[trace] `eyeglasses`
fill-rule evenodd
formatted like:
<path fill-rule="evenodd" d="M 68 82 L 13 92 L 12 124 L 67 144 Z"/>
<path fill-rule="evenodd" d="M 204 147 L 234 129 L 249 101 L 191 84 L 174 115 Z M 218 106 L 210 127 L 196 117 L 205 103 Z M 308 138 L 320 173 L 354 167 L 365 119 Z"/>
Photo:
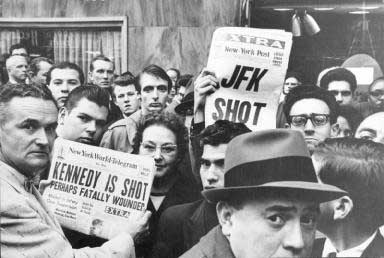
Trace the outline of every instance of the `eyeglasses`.
<path fill-rule="evenodd" d="M 300 84 L 298 83 L 285 82 L 284 85 L 289 86 L 297 86 Z"/>
<path fill-rule="evenodd" d="M 330 115 L 326 114 L 320 114 L 312 113 L 309 115 L 303 115 L 305 114 L 299 115 L 295 115 L 289 116 L 289 120 L 290 122 L 293 126 L 300 127 L 305 126 L 308 120 L 309 119 L 310 119 L 313 125 L 316 126 L 322 126 L 326 124 L 329 121 Z"/>
<path fill-rule="evenodd" d="M 348 97 L 352 95 L 351 91 L 342 91 L 330 90 L 332 91 L 328 91 L 335 96 L 338 96 L 340 94 L 344 97 Z"/>
<path fill-rule="evenodd" d="M 166 144 L 159 146 L 149 142 L 142 142 L 141 145 L 143 149 L 147 154 L 151 154 L 155 153 L 158 148 L 159 148 L 162 154 L 168 155 L 172 155 L 176 153 L 177 149 L 177 145 L 173 144 Z"/>
<path fill-rule="evenodd" d="M 384 95 L 384 90 L 377 90 L 369 92 L 370 95 L 374 97 L 380 97 Z"/>

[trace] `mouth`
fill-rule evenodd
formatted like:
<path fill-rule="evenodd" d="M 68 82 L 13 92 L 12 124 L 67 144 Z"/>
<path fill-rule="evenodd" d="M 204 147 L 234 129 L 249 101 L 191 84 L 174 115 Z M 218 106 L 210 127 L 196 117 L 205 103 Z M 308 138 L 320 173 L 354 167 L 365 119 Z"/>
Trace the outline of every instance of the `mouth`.
<path fill-rule="evenodd" d="M 80 144 L 81 143 L 88 144 L 93 144 L 93 139 L 92 138 L 82 137 L 80 138 L 79 139 Z"/>
<path fill-rule="evenodd" d="M 155 108 L 161 108 L 162 106 L 162 104 L 160 103 L 152 103 L 148 106 Z"/>
<path fill-rule="evenodd" d="M 49 156 L 49 153 L 46 151 L 33 151 L 29 153 L 31 154 L 41 156 Z"/>
<path fill-rule="evenodd" d="M 209 190 L 214 189 L 217 187 L 210 186 L 206 186 L 205 185 L 204 190 Z"/>

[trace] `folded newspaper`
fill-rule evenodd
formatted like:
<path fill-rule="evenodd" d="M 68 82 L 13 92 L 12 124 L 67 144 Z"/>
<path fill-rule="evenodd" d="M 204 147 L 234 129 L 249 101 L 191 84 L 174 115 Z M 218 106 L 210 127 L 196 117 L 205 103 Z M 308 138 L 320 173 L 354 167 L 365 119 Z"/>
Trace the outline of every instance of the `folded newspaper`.
<path fill-rule="evenodd" d="M 107 239 L 123 229 L 127 219 L 132 213 L 145 211 L 149 198 L 155 170 L 154 160 L 150 157 L 135 155 L 83 144 L 58 138 L 55 142 L 52 161 L 48 179 L 52 183 L 44 190 L 43 198 L 62 226 L 74 230 L 87 234 L 101 237 Z"/>
<path fill-rule="evenodd" d="M 209 70 L 214 72 L 218 79 L 220 88 L 215 93 L 210 95 L 207 99 L 205 107 L 205 112 L 206 126 L 212 124 L 217 120 L 227 120 L 246 124 L 252 130 L 276 128 L 276 117 L 279 95 L 281 92 L 287 68 L 292 44 L 292 34 L 281 30 L 249 28 L 225 27 L 216 29 L 213 35 L 207 66 Z"/>

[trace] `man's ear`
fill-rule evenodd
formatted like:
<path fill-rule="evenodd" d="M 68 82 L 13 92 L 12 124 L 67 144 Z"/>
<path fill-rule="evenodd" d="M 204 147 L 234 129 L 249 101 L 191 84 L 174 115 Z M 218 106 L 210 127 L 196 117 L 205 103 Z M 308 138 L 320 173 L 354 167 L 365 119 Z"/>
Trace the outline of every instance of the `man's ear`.
<path fill-rule="evenodd" d="M 63 125 L 64 123 L 65 118 L 68 114 L 68 109 L 67 111 L 66 107 L 61 107 L 58 114 L 58 123 L 59 125 Z"/>
<path fill-rule="evenodd" d="M 335 123 L 331 125 L 331 137 L 335 137 L 338 136 L 339 132 L 340 132 L 340 128 L 338 123 Z"/>
<path fill-rule="evenodd" d="M 232 217 L 235 210 L 234 208 L 227 203 L 226 202 L 222 202 L 220 201 L 216 206 L 216 210 L 218 218 L 218 220 L 221 226 L 223 235 L 226 235 L 224 236 L 229 237 L 231 234 L 232 225 L 233 225 L 232 221 Z"/>
<path fill-rule="evenodd" d="M 351 212 L 353 208 L 353 203 L 352 199 L 348 196 L 344 196 L 340 198 L 336 200 L 335 199 L 334 214 L 334 220 L 338 220 L 345 219 Z"/>
<path fill-rule="evenodd" d="M 286 129 L 290 129 L 291 128 L 290 124 L 286 123 L 285 122 L 284 128 Z"/>
<path fill-rule="evenodd" d="M 93 80 L 92 72 L 90 70 L 88 73 L 88 81 L 92 82 Z"/>

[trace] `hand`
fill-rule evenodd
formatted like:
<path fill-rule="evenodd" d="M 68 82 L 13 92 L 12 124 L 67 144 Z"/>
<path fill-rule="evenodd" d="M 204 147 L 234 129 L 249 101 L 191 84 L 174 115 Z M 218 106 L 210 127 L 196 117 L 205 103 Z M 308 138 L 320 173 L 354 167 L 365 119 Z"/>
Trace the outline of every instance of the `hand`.
<path fill-rule="evenodd" d="M 129 233 L 134 240 L 135 241 L 143 235 L 148 233 L 149 223 L 149 219 L 151 215 L 151 211 L 143 211 L 145 212 L 132 213 L 129 218 L 126 224 L 125 223 L 126 227 L 124 230 L 125 232 Z"/>
<path fill-rule="evenodd" d="M 209 69 L 204 68 L 200 74 L 196 79 L 194 83 L 194 109 L 195 113 L 198 109 L 203 109 L 205 104 L 206 98 L 209 95 L 216 91 L 219 87 L 219 83 L 217 78 L 213 72 L 208 70 Z"/>

